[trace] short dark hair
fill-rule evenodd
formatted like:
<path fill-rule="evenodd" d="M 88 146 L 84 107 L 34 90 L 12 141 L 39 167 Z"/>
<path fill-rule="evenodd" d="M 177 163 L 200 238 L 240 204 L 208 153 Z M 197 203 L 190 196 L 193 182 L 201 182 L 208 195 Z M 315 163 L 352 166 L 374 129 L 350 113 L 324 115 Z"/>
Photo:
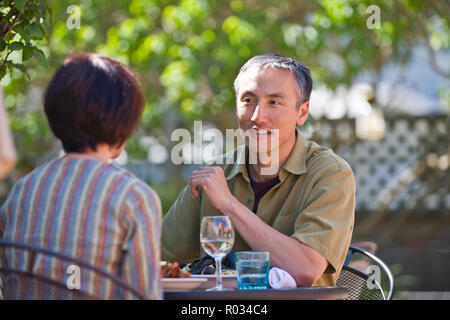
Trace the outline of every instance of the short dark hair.
<path fill-rule="evenodd" d="M 303 103 L 309 101 L 313 83 L 309 68 L 299 62 L 293 58 L 287 57 L 272 53 L 267 53 L 256 56 L 247 61 L 241 68 L 235 80 L 234 85 L 235 92 L 237 93 L 239 86 L 239 81 L 240 75 L 252 67 L 256 66 L 262 68 L 271 67 L 291 71 L 297 80 L 298 92 L 298 97 L 297 108 Z"/>
<path fill-rule="evenodd" d="M 125 143 L 137 126 L 145 104 L 145 99 L 136 75 L 126 66 L 108 57 L 91 53 L 70 55 L 57 70 L 45 91 L 44 102 L 44 110 L 53 134 L 62 141 L 63 149 L 67 152 L 83 152 L 90 149 L 95 151 L 98 144 L 105 143 L 113 147 L 118 147 Z"/>

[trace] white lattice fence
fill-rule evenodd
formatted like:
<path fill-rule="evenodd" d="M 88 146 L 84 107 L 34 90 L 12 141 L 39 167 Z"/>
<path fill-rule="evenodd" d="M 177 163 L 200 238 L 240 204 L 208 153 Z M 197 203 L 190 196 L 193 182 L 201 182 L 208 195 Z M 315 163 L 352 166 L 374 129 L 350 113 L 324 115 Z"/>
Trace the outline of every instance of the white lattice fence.
<path fill-rule="evenodd" d="M 404 211 L 412 211 L 416 214 L 425 214 L 429 213 L 450 214 L 450 116 L 434 116 L 432 117 L 393 117 L 385 119 L 385 133 L 384 138 L 378 141 L 362 140 L 357 138 L 355 131 L 355 119 L 328 120 L 324 119 L 311 121 L 312 128 L 310 138 L 325 146 L 331 147 L 337 153 L 349 162 L 354 171 L 357 184 L 357 212 L 371 212 L 379 210 L 382 201 L 388 200 L 388 210 L 393 212 Z M 387 198 L 392 189 L 391 198 Z"/>

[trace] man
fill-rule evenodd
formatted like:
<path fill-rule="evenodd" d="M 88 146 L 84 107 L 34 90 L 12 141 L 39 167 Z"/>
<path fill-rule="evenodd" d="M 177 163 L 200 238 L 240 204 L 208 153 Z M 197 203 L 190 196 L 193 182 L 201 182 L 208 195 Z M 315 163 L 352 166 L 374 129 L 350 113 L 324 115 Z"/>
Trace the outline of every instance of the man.
<path fill-rule="evenodd" d="M 44 100 L 44 110 L 53 133 L 61 141 L 65 155 L 40 166 L 19 180 L 12 189 L 6 201 L 0 209 L 0 238 L 10 241 L 29 244 L 53 250 L 85 261 L 121 278 L 139 291 L 148 299 L 162 299 L 162 287 L 160 279 L 160 233 L 161 209 L 159 197 L 149 186 L 135 176 L 109 161 L 119 156 L 138 124 L 145 104 L 145 99 L 138 80 L 130 69 L 109 57 L 94 54 L 71 55 L 57 70 L 46 90 Z M 104 281 L 94 273 L 81 268 L 79 272 L 81 290 L 101 299 L 132 298 L 128 293 L 118 296 L 114 286 L 109 281 Z M 37 258 L 33 269 L 60 282 L 66 282 L 68 275 L 66 271 L 68 266 Z M 9 251 L 0 249 L 0 264 L 13 268 L 24 268 L 29 257 Z M 55 298 L 50 296 L 37 298 Z"/>
<path fill-rule="evenodd" d="M 265 54 L 251 58 L 241 69 L 235 81 L 236 101 L 236 113 L 240 129 L 246 132 L 248 146 L 241 146 L 225 157 L 236 157 L 235 165 L 203 167 L 193 172 L 191 179 L 163 220 L 162 229 L 162 259 L 183 261 L 200 255 L 199 226 L 203 216 L 222 214 L 229 216 L 237 232 L 233 251 L 249 250 L 270 252 L 271 265 L 285 270 L 293 276 L 298 286 L 325 285 L 334 285 L 344 262 L 353 230 L 355 202 L 355 180 L 350 166 L 332 151 L 306 139 L 296 127 L 304 124 L 307 119 L 312 82 L 309 70 L 296 60 L 273 54 Z M 250 146 L 251 142 L 267 140 L 267 148 Z M 257 161 L 250 161 L 252 151 L 257 153 Z M 275 172 L 263 173 L 269 167 L 276 167 Z M 273 143 L 272 135 L 276 136 L 278 141 Z"/>

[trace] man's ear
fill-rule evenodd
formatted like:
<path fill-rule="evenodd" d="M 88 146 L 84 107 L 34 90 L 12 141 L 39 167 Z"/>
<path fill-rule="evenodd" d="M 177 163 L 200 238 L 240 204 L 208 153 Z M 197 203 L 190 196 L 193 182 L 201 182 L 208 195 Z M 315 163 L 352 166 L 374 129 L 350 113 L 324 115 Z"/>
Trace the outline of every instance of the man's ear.
<path fill-rule="evenodd" d="M 304 101 L 300 106 L 298 112 L 298 116 L 296 124 L 299 126 L 301 126 L 305 123 L 308 116 L 309 110 L 309 101 Z"/>

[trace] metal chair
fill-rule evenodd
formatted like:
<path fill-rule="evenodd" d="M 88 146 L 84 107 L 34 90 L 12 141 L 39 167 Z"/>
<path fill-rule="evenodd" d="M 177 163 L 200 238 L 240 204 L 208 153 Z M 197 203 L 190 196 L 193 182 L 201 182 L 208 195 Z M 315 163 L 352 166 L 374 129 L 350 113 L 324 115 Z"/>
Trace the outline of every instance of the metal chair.
<path fill-rule="evenodd" d="M 394 292 L 394 278 L 388 266 L 380 259 L 373 254 L 361 248 L 351 245 L 345 262 L 337 281 L 337 286 L 346 286 L 349 290 L 348 300 L 391 300 Z M 388 282 L 388 290 L 383 290 L 382 284 Z"/>
<path fill-rule="evenodd" d="M 87 290 L 79 289 L 69 284 L 70 279 L 65 279 L 71 276 L 66 273 L 69 266 L 76 266 L 80 272 L 85 276 L 88 274 L 94 276 L 88 279 L 95 279 L 95 284 L 103 284 L 113 289 L 108 292 L 113 292 L 106 299 L 146 299 L 142 294 L 118 277 L 111 274 L 102 269 L 75 258 L 46 249 L 22 243 L 18 243 L 7 241 L 0 239 L 0 299 L 9 300 L 80 300 L 105 299 L 106 298 L 97 296 Z M 7 257 L 11 257 L 14 255 L 18 258 L 23 259 L 24 263 L 18 268 L 8 266 Z M 48 270 L 41 266 L 48 266 L 50 265 L 54 267 L 52 274 L 56 273 L 61 276 L 50 276 Z"/>

